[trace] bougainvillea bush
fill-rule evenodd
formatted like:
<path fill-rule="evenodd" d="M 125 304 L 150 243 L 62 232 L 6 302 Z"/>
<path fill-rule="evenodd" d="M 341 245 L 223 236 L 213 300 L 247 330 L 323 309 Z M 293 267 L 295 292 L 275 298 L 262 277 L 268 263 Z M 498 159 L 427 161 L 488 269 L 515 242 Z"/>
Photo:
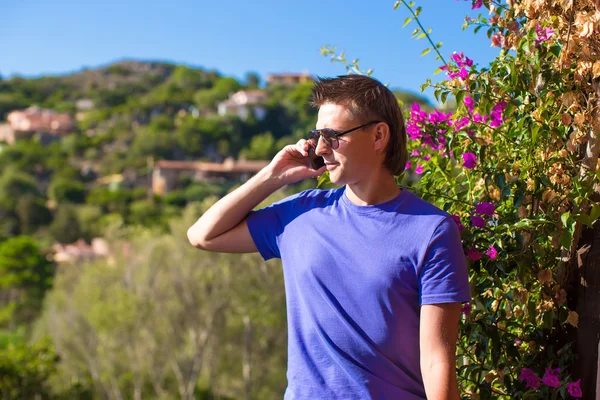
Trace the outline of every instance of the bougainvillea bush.
<path fill-rule="evenodd" d="M 474 57 L 457 50 L 444 59 L 440 44 L 434 44 L 431 31 L 424 28 L 418 18 L 422 8 L 411 2 L 399 1 L 394 5 L 410 12 L 405 24 L 417 24 L 412 37 L 427 39 L 431 45 L 423 53 L 436 53 L 444 79 L 435 83 L 428 79 L 423 88 L 432 87 L 439 102 L 454 100 L 457 105 L 452 112 L 422 110 L 418 105 L 406 105 L 410 158 L 406 169 L 420 177 L 415 188 L 424 198 L 452 214 L 461 232 L 464 250 L 470 268 L 473 302 L 464 306 L 457 362 L 458 380 L 464 398 L 535 399 L 582 398 L 581 381 L 576 375 L 573 341 L 578 324 L 578 315 L 569 305 L 569 287 L 579 239 L 583 225 L 591 226 L 600 214 L 600 205 L 591 200 L 595 185 L 599 183 L 597 135 L 600 131 L 600 57 L 599 6 L 590 0 L 530 0 L 498 2 L 480 0 L 469 2 L 457 1 L 455 5 L 482 11 L 477 18 L 466 17 L 463 28 L 481 33 L 476 40 L 486 40 L 498 48 L 499 54 L 489 65 L 481 66 Z M 323 53 L 345 63 L 350 73 L 360 73 L 357 63 L 335 55 L 335 50 L 325 48 Z"/>

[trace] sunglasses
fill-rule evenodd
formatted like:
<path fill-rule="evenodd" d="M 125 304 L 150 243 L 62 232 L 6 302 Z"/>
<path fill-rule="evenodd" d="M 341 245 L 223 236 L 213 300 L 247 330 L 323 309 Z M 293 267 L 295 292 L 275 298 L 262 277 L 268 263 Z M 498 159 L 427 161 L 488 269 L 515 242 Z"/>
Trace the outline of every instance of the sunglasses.
<path fill-rule="evenodd" d="M 370 121 L 370 122 L 348 130 L 341 132 L 330 128 L 326 128 L 314 130 L 310 130 L 308 133 L 308 141 L 310 146 L 316 148 L 318 143 L 319 137 L 323 138 L 327 146 L 332 149 L 337 149 L 339 145 L 339 137 L 349 133 L 373 124 L 378 123 L 383 121 Z"/>

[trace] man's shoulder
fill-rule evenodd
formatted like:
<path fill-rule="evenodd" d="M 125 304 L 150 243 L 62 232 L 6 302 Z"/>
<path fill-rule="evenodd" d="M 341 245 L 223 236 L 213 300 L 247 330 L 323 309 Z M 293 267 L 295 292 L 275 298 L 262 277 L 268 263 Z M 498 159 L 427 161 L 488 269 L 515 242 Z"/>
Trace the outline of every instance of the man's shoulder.
<path fill-rule="evenodd" d="M 452 216 L 448 213 L 437 206 L 424 199 L 417 194 L 413 192 L 409 191 L 405 188 L 402 189 L 408 191 L 408 198 L 407 207 L 410 211 L 412 216 L 413 214 L 415 217 L 426 218 L 430 218 L 441 221 Z"/>
<path fill-rule="evenodd" d="M 343 193 L 342 188 L 334 189 L 316 189 L 307 189 L 287 197 L 282 201 L 289 202 L 293 202 L 298 206 L 302 205 L 313 206 L 328 203 L 335 199 L 339 198 L 340 194 Z"/>

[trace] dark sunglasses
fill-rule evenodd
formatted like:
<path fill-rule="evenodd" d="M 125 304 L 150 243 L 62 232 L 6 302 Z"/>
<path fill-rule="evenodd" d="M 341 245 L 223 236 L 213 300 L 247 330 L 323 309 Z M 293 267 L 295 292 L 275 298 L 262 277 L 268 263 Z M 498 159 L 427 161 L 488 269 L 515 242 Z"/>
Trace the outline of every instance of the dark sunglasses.
<path fill-rule="evenodd" d="M 365 127 L 372 124 L 378 123 L 383 121 L 370 121 L 370 122 L 348 130 L 341 132 L 330 128 L 326 128 L 315 130 L 310 130 L 308 134 L 308 144 L 316 148 L 320 136 L 323 138 L 328 147 L 332 149 L 337 149 L 339 145 L 339 137 L 349 133 Z"/>

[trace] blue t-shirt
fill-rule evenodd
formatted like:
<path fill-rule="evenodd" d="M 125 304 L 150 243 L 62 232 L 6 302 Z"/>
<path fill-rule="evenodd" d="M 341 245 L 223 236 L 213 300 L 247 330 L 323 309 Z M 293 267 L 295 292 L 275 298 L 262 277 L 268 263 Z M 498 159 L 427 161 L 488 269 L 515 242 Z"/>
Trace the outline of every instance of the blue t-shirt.
<path fill-rule="evenodd" d="M 420 305 L 427 304 L 470 301 L 467 267 L 457 226 L 448 214 L 405 189 L 393 199 L 379 205 L 357 206 L 348 199 L 343 188 L 330 190 L 307 190 L 262 209 L 250 213 L 247 220 L 251 235 L 263 259 L 282 258 L 288 318 L 288 362 L 286 399 L 376 399 L 409 400 L 426 398 L 419 363 L 419 327 Z"/>

